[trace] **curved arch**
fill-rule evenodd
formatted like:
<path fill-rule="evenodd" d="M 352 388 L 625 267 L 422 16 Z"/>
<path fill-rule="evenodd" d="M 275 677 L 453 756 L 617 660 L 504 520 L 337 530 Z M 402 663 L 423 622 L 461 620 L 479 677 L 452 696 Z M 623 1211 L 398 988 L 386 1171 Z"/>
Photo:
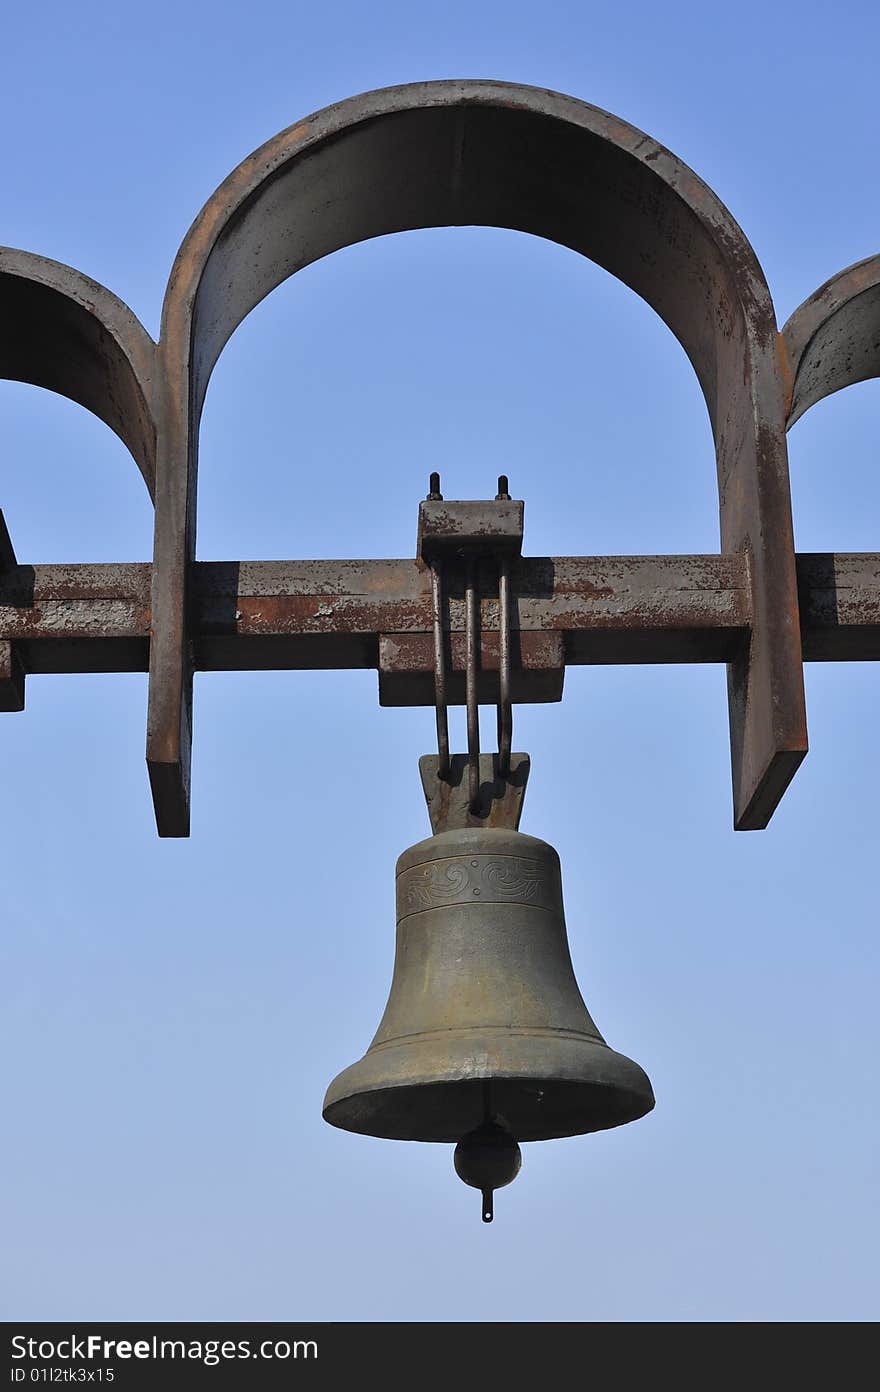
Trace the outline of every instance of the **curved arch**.
<path fill-rule="evenodd" d="M 331 106 L 280 133 L 241 163 L 207 202 L 181 247 L 169 280 L 159 348 L 161 387 L 148 757 L 161 834 L 187 834 L 191 690 L 185 630 L 187 564 L 194 556 L 198 423 L 211 371 L 235 327 L 265 295 L 301 267 L 354 241 L 420 227 L 476 224 L 512 228 L 560 242 L 597 262 L 646 299 L 680 340 L 701 383 L 716 443 L 723 551 L 748 551 L 755 585 L 752 650 L 729 669 L 736 825 L 764 826 L 807 747 L 780 364 L 774 310 L 762 271 L 745 236 L 716 196 L 676 157 L 634 127 L 584 102 L 542 89 L 488 81 L 438 81 L 380 90 Z"/>
<path fill-rule="evenodd" d="M 152 500 L 155 492 L 156 431 L 152 413 L 152 388 L 156 351 L 154 342 L 129 308 L 109 290 L 67 265 L 17 249 L 0 247 L 0 377 L 31 383 L 67 396 L 103 420 L 126 444 L 143 476 Z"/>
<path fill-rule="evenodd" d="M 875 255 L 845 268 L 826 282 L 795 310 L 782 330 L 790 376 L 787 425 L 791 426 L 816 402 L 852 384 L 880 376 L 880 255 Z"/>

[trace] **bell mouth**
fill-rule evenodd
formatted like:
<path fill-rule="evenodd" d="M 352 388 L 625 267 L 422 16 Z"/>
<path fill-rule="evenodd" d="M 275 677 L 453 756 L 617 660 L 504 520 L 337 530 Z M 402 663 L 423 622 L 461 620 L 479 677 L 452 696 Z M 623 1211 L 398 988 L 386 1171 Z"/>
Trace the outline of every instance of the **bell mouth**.
<path fill-rule="evenodd" d="M 431 1069 L 417 1067 L 423 1046 L 413 1043 L 376 1049 L 334 1079 L 325 1098 L 323 1116 L 328 1123 L 349 1131 L 390 1139 L 455 1143 L 487 1118 L 487 1093 L 492 1117 L 500 1118 L 518 1141 L 548 1140 L 604 1130 L 636 1120 L 654 1108 L 654 1097 L 649 1078 L 637 1064 L 598 1041 L 543 1040 L 542 1059 L 514 1059 L 511 1036 L 504 1030 L 507 1063 L 504 1069 L 476 1069 L 472 1051 L 467 1065 L 455 1067 L 453 1040 L 446 1042 L 446 1068 L 438 1068 L 435 1054 Z M 471 1040 L 460 1042 L 466 1052 L 473 1050 Z"/>

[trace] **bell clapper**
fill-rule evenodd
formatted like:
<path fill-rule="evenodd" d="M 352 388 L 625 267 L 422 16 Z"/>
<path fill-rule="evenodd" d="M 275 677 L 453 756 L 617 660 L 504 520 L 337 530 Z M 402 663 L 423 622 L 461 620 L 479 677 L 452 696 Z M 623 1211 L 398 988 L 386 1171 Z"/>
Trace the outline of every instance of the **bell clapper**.
<path fill-rule="evenodd" d="M 455 1171 L 463 1182 L 482 1191 L 482 1222 L 489 1223 L 493 1221 L 494 1213 L 493 1195 L 495 1190 L 512 1182 L 519 1172 L 521 1165 L 521 1152 L 518 1144 L 507 1128 L 496 1121 L 486 1121 L 463 1137 L 457 1144 L 454 1154 Z"/>

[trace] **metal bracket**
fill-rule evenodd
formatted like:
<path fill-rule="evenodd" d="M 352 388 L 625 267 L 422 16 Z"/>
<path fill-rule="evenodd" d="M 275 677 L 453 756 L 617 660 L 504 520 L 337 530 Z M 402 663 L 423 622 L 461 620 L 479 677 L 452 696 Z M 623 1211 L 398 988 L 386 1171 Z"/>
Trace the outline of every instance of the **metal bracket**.
<path fill-rule="evenodd" d="M 519 825 L 530 768 L 530 757 L 524 753 L 513 753 L 510 757 L 510 768 L 506 776 L 500 772 L 498 754 L 480 754 L 479 759 L 479 786 L 477 803 L 472 805 L 467 775 L 470 757 L 463 754 L 451 755 L 447 777 L 440 778 L 438 755 L 424 755 L 419 760 L 419 771 L 428 808 L 433 833 L 470 827 L 485 827 L 517 830 Z"/>
<path fill-rule="evenodd" d="M 498 571 L 499 691 L 497 705 L 498 750 L 497 773 L 504 780 L 510 773 L 512 730 L 510 557 L 522 553 L 524 503 L 510 500 L 507 475 L 499 476 L 495 502 L 485 501 L 445 503 L 440 492 L 440 474 L 431 473 L 429 498 L 419 506 L 418 558 L 431 564 L 435 679 L 434 687 L 438 745 L 437 775 L 441 781 L 449 778 L 450 762 L 447 713 L 448 697 L 446 647 L 444 627 L 444 573 L 448 557 L 463 558 L 465 571 L 465 696 L 467 712 L 469 806 L 475 815 L 480 812 L 480 748 L 478 676 L 481 654 L 481 607 L 477 565 L 480 558 L 488 556 Z"/>
<path fill-rule="evenodd" d="M 507 477 L 499 477 L 498 494 L 494 500 L 444 500 L 439 491 L 440 475 L 434 472 L 431 476 L 431 494 L 419 504 L 417 550 L 417 557 L 425 563 L 454 560 L 469 555 L 517 556 L 521 554 L 524 529 L 524 501 L 510 498 L 507 492 Z"/>

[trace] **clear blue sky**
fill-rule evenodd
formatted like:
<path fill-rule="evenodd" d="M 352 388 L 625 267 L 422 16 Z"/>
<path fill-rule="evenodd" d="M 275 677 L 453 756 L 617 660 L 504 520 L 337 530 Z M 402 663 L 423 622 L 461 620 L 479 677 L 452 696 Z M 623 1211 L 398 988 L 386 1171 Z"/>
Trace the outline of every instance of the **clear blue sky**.
<path fill-rule="evenodd" d="M 428 830 L 415 764 L 434 741 L 431 712 L 379 710 L 374 673 L 201 675 L 196 681 L 192 840 L 157 841 L 144 769 L 145 676 L 31 678 L 25 714 L 0 717 L 2 896 L 0 903 L 1 1317 L 8 1319 L 840 1320 L 878 1316 L 877 860 L 880 674 L 870 663 L 807 668 L 811 752 L 767 833 L 732 833 L 724 671 L 717 667 L 570 669 L 562 706 L 517 708 L 515 747 L 531 751 L 534 772 L 522 826 L 560 849 L 573 956 L 584 995 L 606 1037 L 650 1072 L 658 1107 L 645 1121 L 603 1135 L 526 1147 L 522 1174 L 484 1228 L 475 1195 L 453 1177 L 450 1149 L 350 1137 L 320 1120 L 325 1084 L 368 1045 L 384 1005 L 392 962 L 394 857 Z M 447 0 L 445 4 L 47 4 L 9 11 L 0 58 L 3 163 L 0 240 L 73 264 L 119 293 L 155 336 L 166 277 L 187 225 L 224 175 L 257 144 L 306 113 L 362 90 L 422 78 L 484 76 L 553 87 L 615 112 L 669 146 L 707 180 L 740 221 L 762 261 L 781 321 L 832 272 L 880 249 L 876 86 L 880 22 L 875 4 L 608 5 Z M 447 496 L 485 496 L 502 469 L 526 504 L 526 552 L 537 554 L 715 551 L 718 541 L 713 449 L 703 401 L 682 350 L 649 308 L 598 268 L 557 246 L 497 230 L 442 230 L 383 239 L 341 252 L 305 270 L 264 302 L 236 333 L 214 373 L 201 432 L 200 557 L 410 556 L 429 469 L 440 468 Z M 27 386 L 0 382 L 0 499 L 22 562 L 149 559 L 152 512 L 138 472 L 112 432 L 69 402 Z M 880 387 L 869 382 L 818 405 L 789 437 L 798 549 L 880 550 L 877 450 Z"/>

